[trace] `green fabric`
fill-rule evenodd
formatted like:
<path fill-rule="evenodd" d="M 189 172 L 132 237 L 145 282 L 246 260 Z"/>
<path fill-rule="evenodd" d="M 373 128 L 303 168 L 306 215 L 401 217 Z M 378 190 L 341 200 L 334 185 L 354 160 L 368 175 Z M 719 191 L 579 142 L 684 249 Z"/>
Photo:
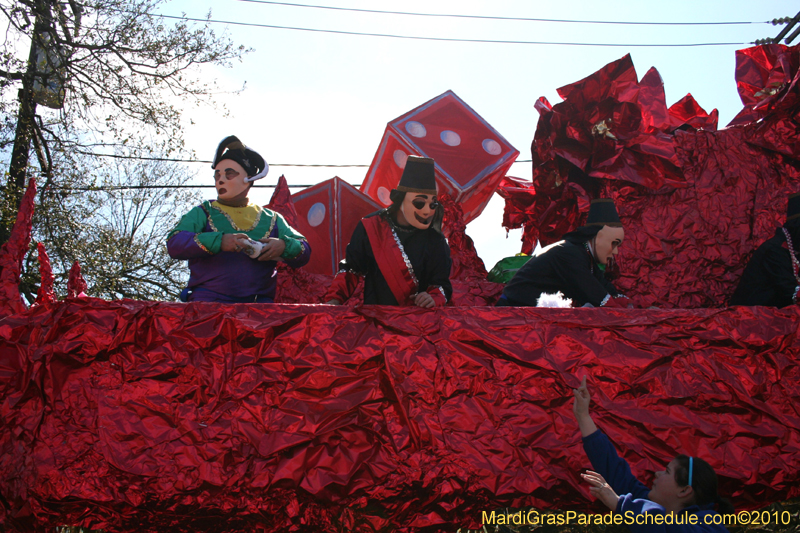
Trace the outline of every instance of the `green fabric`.
<path fill-rule="evenodd" d="M 497 263 L 487 275 L 487 280 L 498 283 L 508 283 L 514 276 L 517 272 L 527 261 L 531 259 L 531 256 L 520 254 L 518 255 L 504 258 Z"/>
<path fill-rule="evenodd" d="M 215 254 L 221 252 L 222 239 L 223 233 L 219 232 L 198 232 L 195 238 L 212 254 Z"/>
<path fill-rule="evenodd" d="M 269 235 L 274 225 L 277 225 L 278 238 L 282 239 L 286 246 L 281 258 L 289 260 L 294 258 L 301 254 L 303 250 L 301 242 L 306 240 L 304 236 L 289 226 L 281 215 L 266 208 L 262 208 L 262 214 L 253 228 L 238 228 L 224 212 L 211 206 L 210 202 L 204 201 L 202 205 L 194 208 L 184 215 L 174 229 L 169 233 L 168 238 L 181 231 L 188 231 L 196 234 L 196 240 L 211 253 L 215 254 L 221 252 L 222 235 L 230 233 L 244 233 L 250 238 L 257 241 Z M 202 232 L 210 218 L 212 232 Z"/>
<path fill-rule="evenodd" d="M 250 238 L 257 241 L 264 237 L 268 236 L 275 222 L 276 213 L 270 210 L 262 208 L 262 212 L 254 227 L 248 228 L 241 228 L 235 225 L 228 215 L 222 211 L 213 207 L 208 201 L 204 201 L 203 205 L 209 214 L 212 232 L 217 231 L 224 234 L 233 233 L 241 233 L 245 234 Z"/>
<path fill-rule="evenodd" d="M 206 214 L 201 206 L 196 206 L 183 216 L 174 229 L 168 234 L 168 239 L 177 233 L 182 231 L 186 231 L 197 234 L 196 239 L 209 253 L 216 254 L 221 250 L 222 232 L 202 232 L 206 225 Z"/>
<path fill-rule="evenodd" d="M 281 258 L 288 260 L 290 260 L 296 257 L 302 253 L 303 247 L 300 241 L 305 241 L 305 237 L 290 226 L 289 226 L 281 214 L 276 213 L 277 218 L 278 236 L 285 242 L 286 246 Z"/>

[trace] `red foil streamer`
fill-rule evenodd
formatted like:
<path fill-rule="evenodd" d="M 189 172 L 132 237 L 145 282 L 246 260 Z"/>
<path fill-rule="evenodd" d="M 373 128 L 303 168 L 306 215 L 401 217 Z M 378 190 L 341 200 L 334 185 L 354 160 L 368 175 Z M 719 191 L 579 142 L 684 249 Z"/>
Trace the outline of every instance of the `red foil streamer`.
<path fill-rule="evenodd" d="M 43 243 L 39 242 L 37 247 L 40 275 L 41 280 L 35 304 L 40 305 L 55 302 L 57 298 L 54 291 L 54 277 L 50 260 Z"/>
<path fill-rule="evenodd" d="M 88 286 L 81 273 L 81 269 L 78 261 L 75 261 L 70 269 L 67 288 L 68 297 L 87 297 L 86 291 L 88 290 Z"/>
<path fill-rule="evenodd" d="M 723 493 L 743 509 L 800 496 L 800 419 L 795 404 L 800 391 L 799 309 L 651 310 L 461 308 L 419 309 L 370 306 L 358 308 L 316 306 L 108 301 L 82 297 L 35 308 L 0 320 L 0 506 L 4 531 L 28 531 L 70 524 L 114 532 L 152 530 L 181 532 L 258 530 L 450 531 L 479 525 L 482 511 L 529 506 L 602 512 L 578 474 L 588 465 L 572 413 L 572 391 L 582 375 L 590 375 L 596 420 L 646 483 L 679 452 L 704 458 L 716 469 Z"/>
<path fill-rule="evenodd" d="M 21 200 L 17 217 L 8 241 L 0 247 L 0 314 L 22 312 L 25 308 L 19 289 L 19 283 L 23 259 L 27 253 L 31 238 L 32 219 L 34 207 L 34 201 L 37 188 L 34 180 L 30 178 L 28 186 Z"/>
<path fill-rule="evenodd" d="M 285 176 L 281 175 L 274 190 L 273 194 L 267 207 L 281 214 L 291 227 L 297 227 L 297 214 L 291 198 L 291 193 Z"/>

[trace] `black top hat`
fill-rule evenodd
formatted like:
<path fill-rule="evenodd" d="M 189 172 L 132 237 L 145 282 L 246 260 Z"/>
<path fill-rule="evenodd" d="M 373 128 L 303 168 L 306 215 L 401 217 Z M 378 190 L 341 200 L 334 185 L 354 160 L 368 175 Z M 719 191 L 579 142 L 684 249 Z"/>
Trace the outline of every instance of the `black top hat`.
<path fill-rule="evenodd" d="M 613 200 L 608 198 L 600 198 L 591 200 L 590 208 L 585 226 L 600 226 L 623 227 L 619 217 Z"/>
<path fill-rule="evenodd" d="M 800 217 L 800 192 L 789 195 L 787 207 L 787 222 Z"/>
<path fill-rule="evenodd" d="M 437 195 L 435 175 L 435 164 L 434 159 L 409 155 L 406 162 L 401 178 L 396 190 L 403 192 L 414 192 L 422 194 Z"/>
<path fill-rule="evenodd" d="M 248 177 L 245 181 L 251 182 L 266 176 L 269 170 L 269 166 L 262 156 L 255 151 L 247 147 L 237 137 L 232 135 L 225 138 L 219 143 L 211 168 L 215 168 L 220 161 L 227 159 L 233 160 L 241 165 L 247 173 Z"/>

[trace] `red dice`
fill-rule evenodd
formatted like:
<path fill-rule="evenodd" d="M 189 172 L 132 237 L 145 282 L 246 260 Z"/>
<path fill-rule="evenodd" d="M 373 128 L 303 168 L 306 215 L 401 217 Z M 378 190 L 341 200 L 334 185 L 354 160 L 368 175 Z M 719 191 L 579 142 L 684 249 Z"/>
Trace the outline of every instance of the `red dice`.
<path fill-rule="evenodd" d="M 392 121 L 388 125 L 361 189 L 363 193 L 375 200 L 384 207 L 390 204 L 389 193 L 398 183 L 408 155 L 414 155 L 433 158 L 436 164 L 436 175 L 439 194 L 448 193 L 462 208 L 465 223 L 476 218 L 482 211 L 511 165 L 520 153 L 470 107 L 451 91 L 450 90 Z"/>
<path fill-rule="evenodd" d="M 296 229 L 305 236 L 311 246 L 312 252 L 309 263 L 302 268 L 316 274 L 334 275 L 338 269 L 338 262 L 344 258 L 346 247 L 359 220 L 364 216 L 379 210 L 381 206 L 338 177 L 334 177 L 297 193 L 291 196 L 297 215 Z"/>

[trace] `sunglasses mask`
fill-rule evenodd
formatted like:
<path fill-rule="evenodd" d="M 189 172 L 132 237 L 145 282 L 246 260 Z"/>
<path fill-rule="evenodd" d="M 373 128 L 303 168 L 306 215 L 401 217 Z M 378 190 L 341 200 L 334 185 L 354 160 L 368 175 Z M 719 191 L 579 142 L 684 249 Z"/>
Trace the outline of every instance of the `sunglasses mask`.
<path fill-rule="evenodd" d="M 225 200 L 229 200 L 237 197 L 249 189 L 250 183 L 246 182 L 247 174 L 241 166 L 237 162 L 230 160 L 222 160 L 216 167 L 214 173 L 214 180 L 219 199 Z"/>
<path fill-rule="evenodd" d="M 439 204 L 435 196 L 426 195 L 417 193 L 407 193 L 401 205 L 401 210 L 405 219 L 410 225 L 419 229 L 426 229 L 430 227 Z"/>

